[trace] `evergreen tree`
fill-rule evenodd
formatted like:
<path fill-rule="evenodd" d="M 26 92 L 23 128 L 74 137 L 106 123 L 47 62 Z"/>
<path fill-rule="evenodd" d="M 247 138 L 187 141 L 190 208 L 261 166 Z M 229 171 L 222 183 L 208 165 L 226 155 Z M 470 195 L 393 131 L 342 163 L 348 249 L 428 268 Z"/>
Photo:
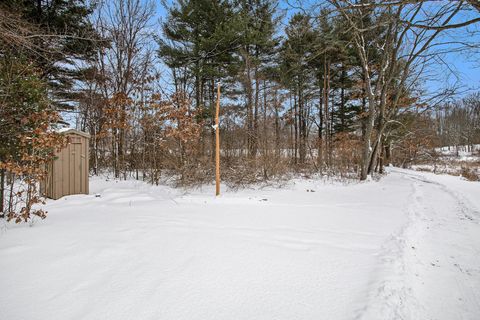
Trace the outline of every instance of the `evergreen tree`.
<path fill-rule="evenodd" d="M 215 91 L 216 83 L 227 81 L 235 71 L 236 66 L 234 53 L 239 43 L 239 39 L 236 20 L 231 2 L 225 0 L 182 0 L 169 9 L 169 15 L 167 20 L 163 25 L 163 37 L 159 39 L 159 55 L 171 69 L 176 91 L 191 94 L 195 103 L 195 107 L 198 111 L 198 120 L 207 120 L 203 122 L 210 127 L 211 156 L 213 157 L 214 133 L 212 126 L 214 122 Z"/>
<path fill-rule="evenodd" d="M 278 17 L 275 16 L 276 12 L 277 2 L 265 0 L 238 0 L 234 2 L 237 14 L 237 21 L 241 39 L 241 45 L 238 52 L 240 58 L 239 65 L 239 74 L 238 78 L 242 88 L 241 92 L 245 95 L 246 113 L 247 141 L 247 148 L 250 157 L 255 157 L 257 153 L 259 136 L 258 127 L 258 119 L 260 100 L 261 82 L 267 80 L 267 69 L 272 67 L 279 40 L 275 35 L 278 23 Z"/>
<path fill-rule="evenodd" d="M 190 91 L 187 89 L 192 87 L 196 108 L 204 107 L 207 100 L 212 99 L 214 82 L 226 78 L 230 73 L 230 69 L 233 58 L 232 53 L 239 41 L 235 28 L 231 28 L 234 23 L 232 6 L 228 1 L 220 0 L 181 0 L 169 9 L 168 19 L 163 25 L 163 37 L 158 38 L 159 46 L 159 55 L 172 70 L 176 90 Z"/>
<path fill-rule="evenodd" d="M 316 35 L 309 17 L 302 14 L 295 14 L 291 19 L 285 31 L 286 35 L 280 54 L 282 62 L 281 69 L 283 84 L 293 92 L 293 109 L 295 133 L 295 162 L 297 159 L 297 147 L 299 153 L 298 155 L 300 163 L 304 162 L 306 157 L 307 145 L 308 124 L 309 112 L 307 105 L 310 93 L 314 75 L 310 63 L 312 57 Z"/>
<path fill-rule="evenodd" d="M 83 80 L 81 65 L 84 61 L 91 58 L 96 44 L 96 34 L 89 20 L 89 16 L 93 10 L 86 0 L 5 0 L 1 9 L 17 15 L 26 22 L 35 27 L 30 36 L 30 40 L 36 50 L 25 52 L 24 48 L 16 47 L 16 54 L 27 55 L 41 71 L 40 77 L 47 81 L 50 94 L 59 110 L 73 110 L 77 99 L 75 88 L 76 82 Z"/>

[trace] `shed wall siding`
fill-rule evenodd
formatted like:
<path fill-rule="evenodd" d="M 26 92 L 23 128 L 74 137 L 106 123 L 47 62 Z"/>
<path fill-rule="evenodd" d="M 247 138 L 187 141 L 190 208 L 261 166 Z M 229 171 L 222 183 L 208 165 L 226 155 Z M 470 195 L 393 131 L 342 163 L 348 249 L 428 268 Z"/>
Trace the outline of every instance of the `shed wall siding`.
<path fill-rule="evenodd" d="M 67 134 L 71 141 L 66 147 L 57 153 L 57 157 L 48 168 L 47 180 L 42 183 L 42 192 L 48 197 L 54 199 L 58 199 L 66 195 L 77 194 L 89 194 L 89 179 L 88 175 L 89 171 L 89 157 L 88 138 L 83 135 L 72 133 Z"/>

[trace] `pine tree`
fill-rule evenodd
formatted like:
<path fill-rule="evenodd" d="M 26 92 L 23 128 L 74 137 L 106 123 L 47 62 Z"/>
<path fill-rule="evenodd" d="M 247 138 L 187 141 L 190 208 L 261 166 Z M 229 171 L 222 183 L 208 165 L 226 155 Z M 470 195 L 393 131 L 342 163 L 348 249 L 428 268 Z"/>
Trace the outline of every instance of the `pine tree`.
<path fill-rule="evenodd" d="M 250 157 L 254 158 L 257 154 L 259 135 L 258 120 L 260 101 L 261 82 L 266 80 L 268 74 L 267 69 L 272 67 L 273 62 L 279 41 L 275 36 L 277 30 L 278 20 L 276 13 L 277 1 L 253 0 L 239 0 L 234 2 L 237 12 L 238 29 L 240 34 L 241 44 L 238 53 L 240 58 L 239 65 L 239 74 L 238 78 L 242 88 L 242 92 L 245 96 L 246 104 L 247 148 Z"/>
<path fill-rule="evenodd" d="M 234 53 L 239 44 L 239 40 L 237 18 L 234 13 L 231 3 L 226 0 L 181 0 L 169 9 L 168 19 L 163 25 L 163 37 L 158 38 L 159 55 L 171 69 L 175 87 L 177 92 L 193 93 L 188 98 L 193 98 L 195 108 L 198 110 L 198 116 L 206 125 L 210 126 L 210 150 L 213 150 L 214 138 L 214 131 L 212 127 L 214 120 L 215 90 L 216 82 L 227 82 L 236 71 L 235 57 Z M 206 136 L 203 136 L 202 146 L 207 140 Z M 213 151 L 209 155 L 213 158 Z"/>
<path fill-rule="evenodd" d="M 309 65 L 314 49 L 313 45 L 316 38 L 315 32 L 311 23 L 310 18 L 302 14 L 295 14 L 291 19 L 286 29 L 286 39 L 283 44 L 280 55 L 282 60 L 281 71 L 284 85 L 293 92 L 293 108 L 292 112 L 294 119 L 295 137 L 294 135 L 295 163 L 297 160 L 297 149 L 299 163 L 304 163 L 306 157 L 307 147 L 309 110 L 307 106 L 314 75 L 312 69 Z"/>
<path fill-rule="evenodd" d="M 229 68 L 233 59 L 232 54 L 238 41 L 236 29 L 231 27 L 234 23 L 233 14 L 233 9 L 228 1 L 218 0 L 181 0 L 169 9 L 169 15 L 167 20 L 163 25 L 163 37 L 158 38 L 159 46 L 159 55 L 172 70 L 176 90 L 188 92 L 187 87 L 193 86 L 195 104 L 197 108 L 204 107 L 208 101 L 212 104 L 213 82 L 223 79 L 229 75 Z"/>
<path fill-rule="evenodd" d="M 22 47 L 16 47 L 17 54 L 27 55 L 41 71 L 40 75 L 48 84 L 49 92 L 58 110 L 73 110 L 78 97 L 75 90 L 76 82 L 83 80 L 81 64 L 92 57 L 95 48 L 97 35 L 88 19 L 94 8 L 85 0 L 30 0 L 26 1 L 20 0 L 5 0 L 1 9 L 8 11 L 35 27 L 29 39 L 32 43 L 34 50 L 25 51 Z"/>

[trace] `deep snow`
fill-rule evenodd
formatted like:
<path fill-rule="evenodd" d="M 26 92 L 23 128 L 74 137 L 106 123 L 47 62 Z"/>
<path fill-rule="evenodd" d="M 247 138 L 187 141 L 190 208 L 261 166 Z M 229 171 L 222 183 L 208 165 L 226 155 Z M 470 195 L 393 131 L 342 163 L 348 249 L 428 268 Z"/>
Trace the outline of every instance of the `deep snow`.
<path fill-rule="evenodd" d="M 91 183 L 91 195 L 69 196 L 47 204 L 48 218 L 31 227 L 8 225 L 0 236 L 0 320 L 87 319 L 287 319 L 480 319 L 480 183 L 464 181 L 459 178 L 390 168 L 388 175 L 379 181 L 344 185 L 311 180 L 295 180 L 282 189 L 254 189 L 227 192 L 218 198 L 212 197 L 213 187 L 185 193 L 166 187 L 157 187 L 134 181 L 109 181 L 94 179 Z"/>

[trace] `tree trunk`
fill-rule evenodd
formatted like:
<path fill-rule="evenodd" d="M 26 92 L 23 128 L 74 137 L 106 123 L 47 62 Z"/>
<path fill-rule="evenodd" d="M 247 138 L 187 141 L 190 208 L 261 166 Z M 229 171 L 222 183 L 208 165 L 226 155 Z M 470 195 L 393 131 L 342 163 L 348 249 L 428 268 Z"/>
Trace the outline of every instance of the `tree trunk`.
<path fill-rule="evenodd" d="M 252 141 L 252 152 L 253 158 L 256 158 L 257 153 L 258 149 L 258 122 L 259 102 L 260 80 L 259 81 L 258 74 L 258 68 L 256 67 L 254 68 L 255 86 L 254 104 L 253 119 L 253 124 L 252 137 L 251 135 Z"/>
<path fill-rule="evenodd" d="M 346 71 L 344 70 L 342 70 L 341 79 L 341 90 L 340 94 L 341 98 L 340 105 L 340 117 L 341 131 L 346 131 L 345 112 L 345 87 Z"/>
<path fill-rule="evenodd" d="M 5 191 L 5 169 L 1 169 L 0 172 L 0 218 L 4 218 L 5 216 L 4 208 L 5 197 L 4 199 Z"/>
<path fill-rule="evenodd" d="M 366 87 L 366 92 L 368 96 L 368 116 L 366 120 L 365 133 L 363 140 L 362 160 L 361 167 L 361 171 L 360 180 L 366 180 L 369 173 L 369 168 L 371 156 L 373 150 L 371 141 L 374 124 L 375 116 L 375 97 L 371 85 L 368 72 L 365 72 L 366 81 L 365 79 Z"/>
<path fill-rule="evenodd" d="M 298 162 L 298 117 L 297 93 L 295 91 L 294 96 L 294 130 L 295 134 L 294 151 L 294 164 L 297 164 Z"/>
<path fill-rule="evenodd" d="M 245 90 L 246 98 L 246 134 L 247 150 L 247 154 L 248 158 L 253 158 L 253 141 L 252 137 L 253 133 L 253 105 L 254 101 L 253 92 L 253 83 L 251 71 L 252 67 L 251 64 L 249 50 L 247 46 L 242 54 L 244 60 L 245 66 L 245 76 L 243 84 Z"/>
<path fill-rule="evenodd" d="M 299 87 L 298 100 L 298 116 L 299 122 L 298 120 L 299 132 L 299 161 L 302 165 L 305 161 L 306 153 L 306 131 L 305 110 L 303 92 L 303 83 L 300 83 Z"/>
<path fill-rule="evenodd" d="M 317 163 L 318 167 L 322 172 L 323 162 L 323 143 L 322 139 L 324 122 L 323 115 L 323 105 L 324 93 L 323 86 L 322 84 L 324 80 L 323 79 L 319 77 L 319 115 L 318 136 L 318 146 Z"/>
<path fill-rule="evenodd" d="M 268 152 L 268 138 L 267 117 L 267 91 L 266 80 L 263 80 L 263 142 L 264 156 L 267 156 Z"/>
<path fill-rule="evenodd" d="M 280 143 L 280 128 L 279 111 L 279 107 L 277 99 L 277 89 L 275 89 L 274 95 L 274 99 L 275 119 L 275 144 L 276 156 L 279 157 L 281 156 Z"/>
<path fill-rule="evenodd" d="M 324 126 L 325 130 L 323 139 L 324 141 L 324 147 L 323 149 L 325 154 L 324 155 L 325 159 L 329 159 L 330 155 L 329 144 L 330 131 L 329 116 L 329 100 L 330 78 L 329 80 L 330 73 L 330 69 L 329 62 L 324 57 L 324 89 L 323 87 L 324 96 L 323 100 L 324 104 Z"/>

